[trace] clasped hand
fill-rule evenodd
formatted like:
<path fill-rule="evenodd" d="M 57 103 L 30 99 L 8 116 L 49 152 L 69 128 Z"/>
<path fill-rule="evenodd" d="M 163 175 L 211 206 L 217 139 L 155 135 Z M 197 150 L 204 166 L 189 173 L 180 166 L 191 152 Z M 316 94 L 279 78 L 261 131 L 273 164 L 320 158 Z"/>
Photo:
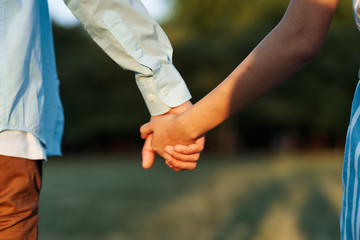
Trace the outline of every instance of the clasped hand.
<path fill-rule="evenodd" d="M 179 114 L 192 106 L 191 102 L 187 102 L 177 108 L 170 110 L 170 112 L 164 115 L 151 118 L 149 123 L 144 124 L 140 129 L 141 137 L 146 140 L 142 151 L 143 165 L 145 169 L 151 168 L 155 159 L 155 152 L 165 159 L 165 163 L 171 168 L 176 171 L 188 170 L 192 170 L 196 168 L 200 155 L 204 148 L 205 141 L 205 137 L 203 136 L 197 139 L 192 139 L 185 134 L 183 130 L 176 123 Z"/>

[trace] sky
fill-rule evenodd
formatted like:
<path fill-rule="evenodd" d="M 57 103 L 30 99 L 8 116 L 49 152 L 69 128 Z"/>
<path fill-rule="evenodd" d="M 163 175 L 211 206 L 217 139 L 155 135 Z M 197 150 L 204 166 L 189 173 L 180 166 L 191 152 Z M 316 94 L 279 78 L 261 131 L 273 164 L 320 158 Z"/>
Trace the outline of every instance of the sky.
<path fill-rule="evenodd" d="M 78 23 L 77 19 L 73 16 L 71 12 L 66 6 L 63 1 L 64 0 L 48 0 L 49 4 L 50 14 L 53 20 L 54 21 L 59 24 L 65 26 L 70 27 L 78 24 Z M 168 6 L 164 0 L 141 0 L 152 16 L 158 20 L 165 16 L 167 12 Z"/>

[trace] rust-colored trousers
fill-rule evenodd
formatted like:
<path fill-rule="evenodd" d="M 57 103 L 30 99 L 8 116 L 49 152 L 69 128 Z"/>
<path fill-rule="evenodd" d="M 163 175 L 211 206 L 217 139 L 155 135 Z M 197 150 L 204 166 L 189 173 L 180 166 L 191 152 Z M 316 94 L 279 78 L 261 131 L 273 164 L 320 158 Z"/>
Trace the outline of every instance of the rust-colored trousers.
<path fill-rule="evenodd" d="M 42 161 L 37 161 L 0 155 L 0 240 L 36 240 L 38 235 L 38 210 L 39 196 L 41 185 L 42 165 Z"/>

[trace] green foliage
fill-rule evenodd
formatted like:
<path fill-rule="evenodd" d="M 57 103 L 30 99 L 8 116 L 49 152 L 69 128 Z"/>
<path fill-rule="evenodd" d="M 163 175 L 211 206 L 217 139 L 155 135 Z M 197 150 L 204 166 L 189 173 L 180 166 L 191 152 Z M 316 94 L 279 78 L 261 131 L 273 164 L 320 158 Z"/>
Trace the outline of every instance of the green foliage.
<path fill-rule="evenodd" d="M 200 0 L 184 1 L 176 0 L 175 16 L 172 22 L 181 22 L 181 26 L 187 29 L 187 31 L 203 34 L 219 31 L 227 31 L 231 32 L 238 31 L 247 26 L 252 25 L 257 23 L 268 24 L 274 23 L 274 21 L 278 21 L 282 16 L 283 11 L 286 6 L 287 1 L 281 0 L 266 1 L 264 0 L 254 0 L 250 1 L 242 0 L 224 1 L 218 0 L 202 1 Z"/>

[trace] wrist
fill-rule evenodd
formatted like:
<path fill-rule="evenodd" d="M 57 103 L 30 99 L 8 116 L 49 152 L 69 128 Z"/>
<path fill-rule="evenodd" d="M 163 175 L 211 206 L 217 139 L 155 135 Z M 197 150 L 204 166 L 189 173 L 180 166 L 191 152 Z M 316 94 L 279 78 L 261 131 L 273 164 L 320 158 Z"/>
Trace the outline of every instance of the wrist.
<path fill-rule="evenodd" d="M 173 114 L 180 114 L 187 110 L 187 109 L 191 108 L 193 104 L 189 101 L 186 101 L 186 102 L 176 107 L 171 108 L 168 113 Z"/>
<path fill-rule="evenodd" d="M 176 107 L 170 108 L 171 109 L 167 112 L 163 114 L 155 116 L 151 116 L 150 119 L 150 121 L 165 115 L 170 114 L 178 115 L 184 112 L 188 109 L 192 107 L 193 104 L 189 101 L 186 101 L 186 102 Z"/>
<path fill-rule="evenodd" d="M 187 115 L 183 113 L 176 116 L 174 120 L 174 125 L 177 129 L 182 135 L 181 137 L 184 139 L 189 140 L 192 142 L 196 142 L 194 141 L 202 135 L 203 134 L 198 134 L 196 129 L 193 124 L 191 119 L 187 117 Z"/>

